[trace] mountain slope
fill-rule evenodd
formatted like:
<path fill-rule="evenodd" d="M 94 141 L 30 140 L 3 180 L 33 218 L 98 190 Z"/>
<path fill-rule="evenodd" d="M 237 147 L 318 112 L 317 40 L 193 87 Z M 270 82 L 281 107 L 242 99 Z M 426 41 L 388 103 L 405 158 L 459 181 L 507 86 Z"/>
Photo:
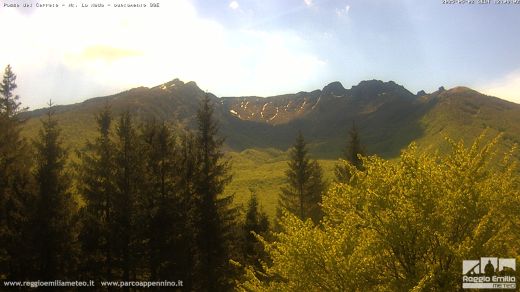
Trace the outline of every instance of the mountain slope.
<path fill-rule="evenodd" d="M 215 105 L 215 114 L 221 125 L 221 133 L 225 136 L 228 149 L 239 151 L 250 148 L 274 148 L 285 150 L 291 145 L 297 132 L 301 130 L 308 140 L 315 155 L 326 158 L 336 158 L 345 144 L 347 134 L 354 120 L 359 130 L 368 152 L 388 157 L 398 156 L 400 150 L 414 140 L 423 146 L 432 148 L 440 146 L 444 136 L 469 140 L 479 135 L 484 128 L 489 128 L 492 133 L 504 132 L 504 148 L 520 142 L 520 105 L 483 95 L 468 88 L 461 87 L 416 96 L 397 83 L 372 80 L 362 82 L 347 90 L 338 82 L 334 82 L 319 90 L 268 97 L 219 97 L 209 94 Z M 168 121 L 175 125 L 191 128 L 195 127 L 195 116 L 199 100 L 205 93 L 193 82 L 185 83 L 177 79 L 152 88 L 139 87 L 115 95 L 90 99 L 78 104 L 55 107 L 63 132 L 65 141 L 73 150 L 81 147 L 87 139 L 92 139 L 95 132 L 94 116 L 108 103 L 116 114 L 127 109 L 143 119 L 153 118 Z M 38 118 L 45 114 L 45 109 L 26 113 L 27 120 L 24 134 L 30 137 L 35 135 L 39 126 Z"/>
<path fill-rule="evenodd" d="M 443 141 L 445 137 L 449 137 L 461 139 L 468 141 L 475 139 L 482 131 L 486 130 L 489 137 L 497 135 L 499 133 L 503 133 L 502 141 L 503 151 L 515 144 L 520 144 L 520 105 L 513 103 L 494 97 L 487 96 L 466 87 L 457 87 L 450 90 L 444 91 L 438 91 L 430 95 L 422 97 L 426 103 L 432 103 L 431 109 L 427 111 L 420 121 L 421 126 L 424 130 L 424 135 L 417 140 L 417 143 L 425 149 L 442 149 L 447 146 Z"/>

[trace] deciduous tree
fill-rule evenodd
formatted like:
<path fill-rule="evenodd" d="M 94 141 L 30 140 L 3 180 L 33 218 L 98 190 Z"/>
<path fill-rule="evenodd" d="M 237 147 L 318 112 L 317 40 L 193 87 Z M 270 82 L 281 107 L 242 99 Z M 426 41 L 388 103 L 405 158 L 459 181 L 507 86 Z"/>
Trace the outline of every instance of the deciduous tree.
<path fill-rule="evenodd" d="M 399 161 L 387 161 L 377 157 L 363 158 L 364 171 L 357 170 L 352 164 L 346 164 L 353 176 L 348 184 L 335 183 L 323 200 L 324 217 L 322 226 L 315 226 L 309 221 L 304 222 L 294 215 L 286 212 L 281 221 L 282 232 L 276 234 L 273 242 L 262 241 L 273 263 L 264 271 L 268 276 L 269 281 L 259 278 L 251 267 L 248 271 L 248 280 L 241 284 L 241 289 L 259 291 L 350 291 L 362 290 L 385 291 L 447 291 L 460 289 L 462 260 L 475 259 L 488 255 L 495 255 L 520 258 L 520 236 L 518 230 L 520 223 L 520 185 L 517 164 L 512 151 L 497 160 L 495 155 L 497 139 L 483 146 L 481 137 L 470 147 L 451 141 L 452 152 L 445 156 L 422 154 L 413 145 L 403 152 Z"/>

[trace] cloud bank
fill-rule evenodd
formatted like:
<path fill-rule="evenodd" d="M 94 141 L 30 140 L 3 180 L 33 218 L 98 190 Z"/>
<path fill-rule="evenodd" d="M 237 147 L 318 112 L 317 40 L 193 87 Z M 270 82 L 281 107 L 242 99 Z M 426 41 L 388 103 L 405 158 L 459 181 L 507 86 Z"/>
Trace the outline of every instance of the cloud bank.
<path fill-rule="evenodd" d="M 61 9 L 36 9 L 28 14 L 15 9 L 0 9 L 0 27 L 12 27 L 2 35 L 10 42 L 0 46 L 0 66 L 11 64 L 18 77 L 19 88 L 18 93 L 22 98 L 22 102 L 32 108 L 44 106 L 51 97 L 58 104 L 77 102 L 90 97 L 112 94 L 136 86 L 153 86 L 177 78 L 196 81 L 200 87 L 221 96 L 232 95 L 269 95 L 301 88 L 326 69 L 326 63 L 310 51 L 308 43 L 291 30 L 271 30 L 227 28 L 217 22 L 200 17 L 190 1 L 162 1 L 160 9 Z M 238 9 L 238 2 L 231 1 L 228 8 Z"/>

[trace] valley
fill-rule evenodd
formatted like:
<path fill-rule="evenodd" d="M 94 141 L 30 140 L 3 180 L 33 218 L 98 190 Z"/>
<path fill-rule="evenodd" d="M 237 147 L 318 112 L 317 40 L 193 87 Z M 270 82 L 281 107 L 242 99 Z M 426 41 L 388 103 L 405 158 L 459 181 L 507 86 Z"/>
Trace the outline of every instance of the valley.
<path fill-rule="evenodd" d="M 505 150 L 520 142 L 520 105 L 484 95 L 465 87 L 458 87 L 447 90 L 443 88 L 428 94 L 421 92 L 416 96 L 397 83 L 369 80 L 346 89 L 338 82 L 330 83 L 320 90 L 268 97 L 217 97 L 209 93 L 215 107 L 215 115 L 219 123 L 221 136 L 225 137 L 225 150 L 232 163 L 233 180 L 226 189 L 226 194 L 234 194 L 236 204 L 244 207 L 252 192 L 257 193 L 260 203 L 271 218 L 275 215 L 277 201 L 287 168 L 287 151 L 294 141 L 298 131 L 302 131 L 308 143 L 312 157 L 319 160 L 327 180 L 332 182 L 334 166 L 347 142 L 347 134 L 354 121 L 359 129 L 362 141 L 367 153 L 393 159 L 414 140 L 421 151 L 447 150 L 446 137 L 471 142 L 486 129 L 488 138 L 503 132 L 500 149 Z M 140 87 L 109 96 L 90 99 L 78 104 L 56 106 L 55 111 L 62 131 L 64 143 L 69 150 L 69 160 L 78 160 L 75 151 L 84 147 L 87 140 L 92 141 L 96 135 L 94 117 L 108 103 L 116 116 L 126 109 L 143 121 L 152 119 L 163 120 L 178 129 L 196 129 L 195 117 L 199 102 L 205 93 L 193 82 L 185 82 L 175 79 L 169 82 L 150 88 Z M 40 120 L 46 109 L 40 109 L 24 113 L 25 123 L 23 134 L 30 139 L 34 138 L 40 125 Z"/>

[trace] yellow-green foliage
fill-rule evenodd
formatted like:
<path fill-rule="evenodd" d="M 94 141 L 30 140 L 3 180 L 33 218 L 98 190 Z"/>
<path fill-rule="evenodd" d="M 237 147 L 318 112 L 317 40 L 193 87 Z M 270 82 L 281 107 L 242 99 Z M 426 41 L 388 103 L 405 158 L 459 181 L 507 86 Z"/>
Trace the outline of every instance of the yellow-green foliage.
<path fill-rule="evenodd" d="M 403 152 L 399 160 L 390 162 L 377 157 L 364 158 L 365 172 L 349 167 L 353 175 L 348 184 L 334 184 L 323 199 L 324 219 L 319 226 L 314 226 L 311 221 L 303 222 L 291 214 L 285 213 L 281 222 L 282 232 L 274 235 L 274 241 L 268 242 L 259 237 L 271 258 L 273 264 L 264 265 L 265 271 L 254 271 L 250 268 L 246 268 L 246 280 L 238 286 L 243 290 L 272 291 L 446 291 L 460 290 L 462 261 L 466 259 L 478 259 L 484 256 L 515 257 L 520 263 L 520 185 L 516 161 L 512 158 L 512 152 L 503 156 L 498 165 L 493 158 L 498 138 L 485 145 L 481 145 L 482 137 L 467 149 L 463 144 L 450 141 L 452 151 L 445 156 L 420 153 L 413 144 Z"/>

